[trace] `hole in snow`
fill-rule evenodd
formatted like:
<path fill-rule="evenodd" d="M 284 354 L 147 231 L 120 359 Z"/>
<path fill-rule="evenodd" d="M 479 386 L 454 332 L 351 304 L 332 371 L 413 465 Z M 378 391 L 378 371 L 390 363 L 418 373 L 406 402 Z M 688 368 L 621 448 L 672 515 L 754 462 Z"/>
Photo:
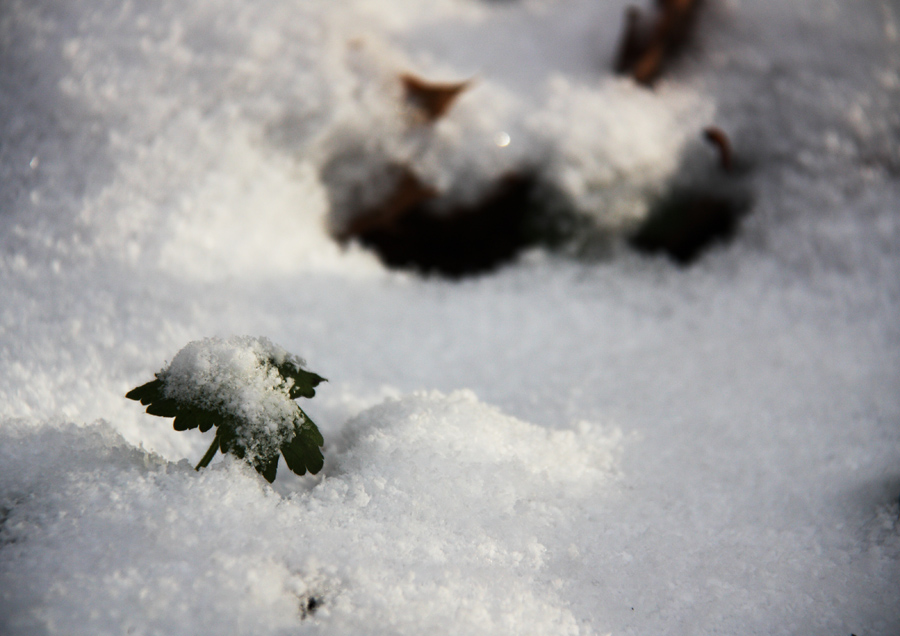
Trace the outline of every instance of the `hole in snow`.
<path fill-rule="evenodd" d="M 312 596 L 311 596 L 301 601 L 301 619 L 305 619 L 313 615 L 323 603 L 322 599 Z"/>
<path fill-rule="evenodd" d="M 749 208 L 749 199 L 732 195 L 728 193 L 697 189 L 675 190 L 656 205 L 643 225 L 629 240 L 630 244 L 639 251 L 646 253 L 664 253 L 682 266 L 692 264 L 708 249 L 717 244 L 730 241 L 735 237 L 740 219 Z"/>
<path fill-rule="evenodd" d="M 716 152 L 718 166 L 702 171 L 698 176 L 674 185 L 651 209 L 646 220 L 629 239 L 630 244 L 639 251 L 647 253 L 664 253 L 682 266 L 692 264 L 712 246 L 735 239 L 740 220 L 750 209 L 752 200 L 741 178 L 748 168 L 739 162 L 736 167 L 731 142 L 727 134 L 718 127 L 707 127 L 704 132 L 705 139 Z"/>
<path fill-rule="evenodd" d="M 376 209 L 359 216 L 339 238 L 344 240 L 352 238 L 375 251 L 386 266 L 457 278 L 488 272 L 514 259 L 517 254 L 531 245 L 551 243 L 565 234 L 559 222 L 548 223 L 537 180 L 533 176 L 509 175 L 502 179 L 481 199 L 471 204 L 461 204 L 445 209 L 435 191 L 420 183 L 412 173 L 407 172 L 400 179 L 392 195 Z"/>
<path fill-rule="evenodd" d="M 370 182 L 380 184 L 377 198 L 362 184 L 350 189 L 340 178 L 341 208 L 355 210 L 344 226 L 332 228 L 338 241 L 354 240 L 374 251 L 386 266 L 455 278 L 486 273 L 514 259 L 522 250 L 538 245 L 550 247 L 567 246 L 570 253 L 599 254 L 614 236 L 595 223 L 590 214 L 576 212 L 567 198 L 532 171 L 507 173 L 474 202 L 450 201 L 434 187 L 421 181 L 409 167 L 395 163 L 386 165 Z M 630 234 L 624 237 L 633 248 L 643 253 L 663 253 L 680 265 L 691 265 L 711 247 L 735 238 L 741 218 L 749 211 L 752 199 L 743 180 L 748 167 L 734 160 L 730 140 L 722 130 L 711 126 L 703 132 L 709 146 L 698 157 L 687 158 L 680 174 L 652 206 L 645 220 Z M 498 143 L 508 143 L 509 136 L 498 137 Z M 363 204 L 367 198 L 377 203 Z"/>
<path fill-rule="evenodd" d="M 533 176 L 508 175 L 480 200 L 470 205 L 458 205 L 449 209 L 439 208 L 442 202 L 435 192 L 407 173 L 400 181 L 393 195 L 376 210 L 360 216 L 338 238 L 342 240 L 354 239 L 375 252 L 386 266 L 455 278 L 487 273 L 513 260 L 523 250 L 538 245 L 552 247 L 575 243 L 591 244 L 591 221 L 581 219 Z M 696 262 L 708 249 L 735 239 L 741 218 L 749 211 L 751 200 L 743 189 L 724 181 L 716 184 L 696 184 L 675 187 L 654 205 L 646 220 L 627 240 L 632 247 L 642 253 L 666 255 L 682 266 Z"/>

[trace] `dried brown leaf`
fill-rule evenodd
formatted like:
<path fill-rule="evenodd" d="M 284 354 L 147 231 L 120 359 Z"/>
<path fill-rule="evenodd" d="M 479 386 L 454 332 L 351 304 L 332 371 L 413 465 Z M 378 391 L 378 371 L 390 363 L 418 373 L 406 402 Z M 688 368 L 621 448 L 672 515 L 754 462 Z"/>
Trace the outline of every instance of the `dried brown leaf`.
<path fill-rule="evenodd" d="M 431 123 L 444 116 L 461 93 L 469 87 L 471 80 L 454 83 L 437 83 L 428 81 L 409 73 L 405 73 L 400 76 L 405 92 L 406 101 L 423 114 L 427 122 Z"/>
<path fill-rule="evenodd" d="M 704 138 L 715 146 L 718 150 L 721 168 L 726 172 L 731 172 L 733 165 L 733 159 L 731 142 L 725 132 L 721 129 L 715 126 L 711 126 L 704 129 Z"/>
<path fill-rule="evenodd" d="M 639 9 L 633 6 L 627 8 L 623 33 L 616 58 L 615 69 L 619 73 L 631 75 L 638 83 L 649 85 L 660 76 L 665 65 L 678 54 L 688 40 L 700 0 L 657 0 L 655 11 L 650 15 L 646 15 Z"/>

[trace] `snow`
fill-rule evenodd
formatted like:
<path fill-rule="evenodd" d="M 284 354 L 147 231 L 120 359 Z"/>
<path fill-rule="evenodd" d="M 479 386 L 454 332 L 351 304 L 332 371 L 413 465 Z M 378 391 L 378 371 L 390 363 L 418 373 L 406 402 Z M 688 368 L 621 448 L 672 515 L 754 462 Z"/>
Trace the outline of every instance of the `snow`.
<path fill-rule="evenodd" d="M 569 12 L 538 5 L 523 10 L 499 9 L 490 12 L 476 11 L 477 3 L 459 3 L 444 23 L 432 15 L 399 31 L 387 26 L 385 35 L 351 21 L 340 26 L 339 65 L 328 65 L 328 75 L 337 87 L 329 98 L 336 101 L 334 114 L 322 117 L 322 129 L 311 134 L 309 157 L 320 166 L 332 205 L 332 224 L 343 229 L 355 211 L 370 209 L 391 190 L 390 167 L 404 165 L 423 183 L 436 189 L 450 202 L 472 202 L 504 176 L 535 171 L 570 198 L 571 204 L 605 230 L 629 227 L 646 216 L 650 204 L 674 173 L 687 143 L 713 117 L 712 101 L 687 87 L 666 89 L 664 97 L 653 96 L 628 81 L 610 77 L 588 83 L 558 69 L 541 69 L 544 53 L 528 50 L 542 34 L 525 37 L 550 15 L 552 22 L 541 26 L 545 32 L 568 27 L 554 23 Z M 433 81 L 470 81 L 451 111 L 432 126 L 423 125 L 419 115 L 403 101 L 398 75 L 411 69 Z M 528 87 L 523 89 L 514 78 L 520 64 L 529 70 Z M 499 57 L 507 62 L 490 76 L 484 63 Z M 415 57 L 390 40 L 413 39 Z M 434 50 L 458 64 L 454 73 L 437 56 Z M 607 7 L 607 16 L 619 17 L 622 5 Z M 585 2 L 577 2 L 578 12 L 595 13 Z M 477 63 L 464 55 L 473 45 L 478 55 Z M 497 136 L 510 141 L 498 145 Z"/>
<path fill-rule="evenodd" d="M 329 457 L 328 476 L 313 487 L 293 488 L 282 500 L 239 462 L 225 461 L 198 476 L 185 461 L 174 464 L 128 445 L 105 424 L 81 428 L 6 426 L 3 435 L 3 483 L 16 501 L 4 522 L 4 551 L 12 551 L 36 576 L 20 579 L 15 572 L 3 572 L 3 608 L 8 630 L 25 634 L 44 626 L 78 634 L 123 630 L 139 633 L 198 633 L 263 630 L 268 633 L 288 633 L 298 628 L 298 608 L 313 596 L 320 605 L 312 631 L 336 629 L 352 633 L 396 633 L 447 628 L 503 630 L 524 625 L 529 633 L 577 633 L 578 621 L 558 603 L 563 581 L 541 573 L 548 560 L 571 559 L 575 546 L 547 546 L 555 525 L 568 526 L 571 513 L 587 503 L 592 493 L 615 475 L 619 435 L 582 424 L 574 430 L 552 431 L 505 416 L 465 391 L 448 395 L 419 393 L 369 410 L 348 424 Z M 92 518 L 95 531 L 85 534 L 79 522 Z M 41 606 L 38 616 L 20 608 Z"/>
<path fill-rule="evenodd" d="M 652 92 L 609 74 L 626 3 L 579 0 L 415 0 L 117 2 L 98 0 L 13 0 L 0 6 L 0 432 L 0 634 L 416 633 L 555 634 L 897 634 L 900 630 L 900 328 L 900 110 L 900 11 L 892 1 L 707 1 L 696 47 Z M 366 250 L 333 242 L 327 230 L 347 220 L 342 188 L 399 160 L 452 199 L 470 200 L 507 172 L 531 169 L 607 230 L 627 229 L 674 185 L 706 183 L 753 199 L 734 242 L 716 246 L 687 270 L 614 242 L 606 255 L 581 258 L 536 249 L 490 275 L 453 282 L 387 270 Z M 210 436 L 178 431 L 123 397 L 190 342 L 224 343 L 235 333 L 271 338 L 330 380 L 302 405 L 325 435 L 325 466 L 317 477 L 281 471 L 271 487 L 247 465 L 228 456 L 195 473 Z M 444 119 L 425 129 L 399 99 L 395 75 L 406 71 L 434 81 L 474 80 Z M 731 182 L 709 179 L 715 156 L 699 135 L 712 124 L 732 138 L 739 169 Z"/>

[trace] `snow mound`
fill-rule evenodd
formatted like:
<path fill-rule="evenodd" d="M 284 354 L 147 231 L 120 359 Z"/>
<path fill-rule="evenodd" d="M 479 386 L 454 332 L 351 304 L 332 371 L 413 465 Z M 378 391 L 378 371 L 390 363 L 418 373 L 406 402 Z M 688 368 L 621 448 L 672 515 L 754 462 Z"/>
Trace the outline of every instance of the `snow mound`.
<path fill-rule="evenodd" d="M 579 212 L 592 219 L 599 228 L 611 231 L 631 230 L 645 219 L 654 201 L 663 195 L 678 172 L 693 141 L 699 140 L 703 127 L 714 121 L 715 109 L 709 98 L 704 98 L 687 89 L 667 89 L 654 94 L 625 79 L 608 77 L 594 84 L 578 84 L 560 73 L 548 81 L 549 100 L 545 109 L 534 116 L 533 129 L 546 136 L 546 144 L 553 149 L 546 168 L 548 180 L 565 193 Z"/>
<path fill-rule="evenodd" d="M 359 474 L 365 472 L 374 455 L 388 463 L 401 447 L 417 446 L 420 450 L 406 467 L 409 471 L 429 473 L 428 481 L 459 480 L 452 476 L 464 469 L 470 482 L 465 488 L 474 494 L 492 492 L 490 483 L 496 472 L 515 476 L 511 481 L 530 489 L 555 488 L 565 483 L 568 489 L 583 487 L 590 489 L 609 475 L 615 463 L 614 446 L 587 423 L 581 423 L 576 430 L 548 430 L 504 415 L 498 410 L 480 403 L 471 391 L 456 391 L 445 398 L 440 392 L 421 392 L 400 400 L 391 400 L 369 410 L 349 423 L 340 444 L 347 449 L 338 453 L 340 472 Z M 423 475 L 410 474 L 409 483 L 422 483 Z M 445 474 L 438 474 L 444 467 L 449 471 Z"/>
<path fill-rule="evenodd" d="M 511 93 L 496 76 L 472 75 L 450 65 L 422 64 L 400 47 L 370 35 L 354 36 L 350 30 L 333 53 L 340 64 L 330 68 L 334 88 L 332 115 L 320 132 L 302 141 L 318 167 L 329 198 L 332 229 L 339 233 L 356 217 L 371 212 L 391 197 L 404 170 L 443 197 L 434 211 L 439 214 L 458 205 L 472 205 L 508 176 L 536 174 L 544 185 L 562 193 L 572 207 L 603 230 L 631 229 L 645 217 L 651 205 L 674 176 L 691 139 L 700 139 L 700 131 L 714 120 L 715 109 L 711 99 L 687 88 L 670 88 L 655 94 L 606 72 L 586 82 L 563 73 L 551 74 L 540 83 L 540 97 Z M 442 81 L 468 81 L 467 87 L 446 114 L 433 122 L 423 122 L 420 112 L 404 98 L 401 77 L 412 69 L 424 78 Z M 508 29 L 497 17 L 496 30 Z"/>
<path fill-rule="evenodd" d="M 241 462 L 228 459 L 196 474 L 185 461 L 174 464 L 128 445 L 104 423 L 86 427 L 4 423 L 0 428 L 0 630 L 3 634 L 205 633 L 274 634 L 296 633 L 377 634 L 462 632 L 522 634 L 578 634 L 581 630 L 565 599 L 565 583 L 551 575 L 546 564 L 555 557 L 554 532 L 570 524 L 573 512 L 615 475 L 621 436 L 584 424 L 569 431 L 549 431 L 510 417 L 478 401 L 471 392 L 417 394 L 370 409 L 348 424 L 327 461 L 325 478 L 295 482 L 300 486 L 282 498 Z"/>

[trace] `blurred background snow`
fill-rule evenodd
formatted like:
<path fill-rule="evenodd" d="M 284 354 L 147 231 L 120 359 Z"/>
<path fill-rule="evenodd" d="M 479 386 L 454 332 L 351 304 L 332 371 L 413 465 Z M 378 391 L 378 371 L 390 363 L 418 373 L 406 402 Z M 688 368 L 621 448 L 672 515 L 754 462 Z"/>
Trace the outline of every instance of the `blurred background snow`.
<path fill-rule="evenodd" d="M 900 8 L 888 0 L 858 2 L 706 0 L 693 48 L 652 91 L 610 74 L 626 3 L 561 0 L 161 2 L 7 0 L 0 10 L 0 634 L 574 633 L 897 634 L 900 630 L 900 326 Z M 537 167 L 584 211 L 613 228 L 645 214 L 648 202 L 709 157 L 699 132 L 713 123 L 729 133 L 755 203 L 731 244 L 716 246 L 688 269 L 617 246 L 604 258 L 587 260 L 535 249 L 494 273 L 455 282 L 389 270 L 359 245 L 340 246 L 327 234 L 342 183 L 322 178 L 336 158 L 352 174 L 378 174 L 379 162 L 407 161 L 421 178 L 464 200 L 518 166 Z M 142 413 L 123 393 L 150 379 L 188 340 L 233 334 L 267 335 L 329 379 L 306 408 L 327 438 L 323 476 L 301 479 L 282 473 L 272 489 L 238 464 L 219 461 L 201 475 L 191 469 L 209 442 Z M 409 130 L 396 104 L 394 77 L 407 70 L 437 81 L 475 80 L 429 134 Z"/>

